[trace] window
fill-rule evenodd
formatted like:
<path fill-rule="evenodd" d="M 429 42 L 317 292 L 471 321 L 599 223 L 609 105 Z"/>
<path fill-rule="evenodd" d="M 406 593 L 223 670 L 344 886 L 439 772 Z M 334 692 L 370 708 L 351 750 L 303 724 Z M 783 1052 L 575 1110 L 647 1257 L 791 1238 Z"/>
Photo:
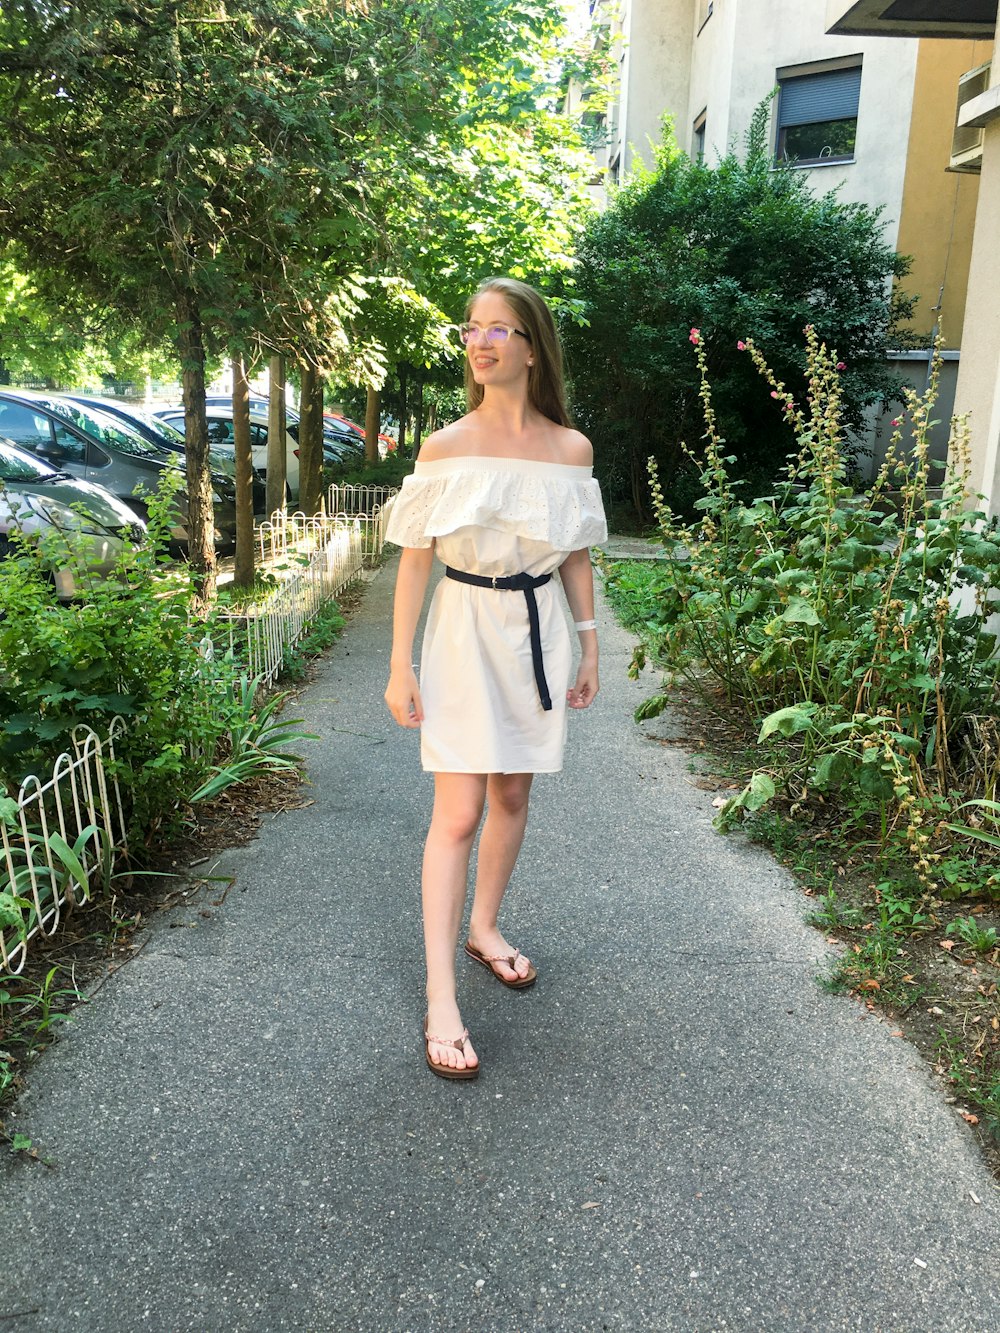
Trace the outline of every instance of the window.
<path fill-rule="evenodd" d="M 88 452 L 86 443 L 76 432 L 60 423 L 54 422 L 52 426 L 53 443 L 45 452 L 45 456 L 49 461 L 67 464 L 85 465 L 89 461 L 103 463 L 110 461 L 104 455 L 100 460 L 88 459 Z"/>
<path fill-rule="evenodd" d="M 703 110 L 693 123 L 692 134 L 691 159 L 696 162 L 704 161 L 706 138 L 706 130 L 707 112 Z"/>
<path fill-rule="evenodd" d="M 802 72 L 779 77 L 777 157 L 779 161 L 793 162 L 802 165 L 853 161 L 854 155 L 861 77 L 860 63 L 834 69 L 826 67 L 816 72 Z"/>
<path fill-rule="evenodd" d="M 233 442 L 233 425 L 231 420 L 209 418 L 208 423 L 208 438 L 210 445 L 226 445 L 231 446 Z"/>
<path fill-rule="evenodd" d="M 43 416 L 35 414 L 28 406 L 2 401 L 0 405 L 0 435 L 10 440 L 31 452 L 38 453 L 40 448 L 48 447 L 51 442 L 51 433 L 48 420 Z"/>

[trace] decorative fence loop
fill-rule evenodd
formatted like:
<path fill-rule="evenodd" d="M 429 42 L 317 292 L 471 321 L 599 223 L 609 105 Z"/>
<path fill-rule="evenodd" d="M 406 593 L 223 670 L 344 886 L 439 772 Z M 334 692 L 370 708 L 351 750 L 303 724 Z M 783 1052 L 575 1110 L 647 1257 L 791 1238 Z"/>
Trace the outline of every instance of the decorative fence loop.
<path fill-rule="evenodd" d="M 126 828 L 121 795 L 114 764 L 114 741 L 125 729 L 123 718 L 115 717 L 104 740 L 88 726 L 77 726 L 72 735 L 73 753 L 62 753 L 54 763 L 51 777 L 45 782 L 30 774 L 19 788 L 16 813 L 11 820 L 0 820 L 0 853 L 8 884 L 0 890 L 28 903 L 26 929 L 19 932 L 10 927 L 0 930 L 0 968 L 8 974 L 23 971 L 29 941 L 37 935 L 52 936 L 60 924 L 64 905 L 90 900 L 95 873 L 126 848 Z"/>

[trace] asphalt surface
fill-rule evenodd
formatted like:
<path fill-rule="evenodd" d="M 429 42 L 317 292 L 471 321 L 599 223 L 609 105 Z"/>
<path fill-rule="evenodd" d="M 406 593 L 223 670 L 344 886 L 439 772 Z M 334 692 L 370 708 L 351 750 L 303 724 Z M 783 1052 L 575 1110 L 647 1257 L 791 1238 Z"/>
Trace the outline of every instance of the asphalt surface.
<path fill-rule="evenodd" d="M 0 1327 L 3 1331 L 270 1330 L 684 1330 L 990 1331 L 1000 1329 L 1000 1197 L 965 1127 L 912 1048 L 850 999 L 826 995 L 815 982 L 828 946 L 802 922 L 803 900 L 765 853 L 712 831 L 712 794 L 694 786 L 686 754 L 632 723 L 632 708 L 651 686 L 627 681 L 630 641 L 601 611 L 604 691 L 590 712 L 572 715 L 565 773 L 537 780 L 528 836 L 508 899 L 505 927 L 540 969 L 535 988 L 515 994 L 460 959 L 461 1000 L 483 1064 L 478 1082 L 444 1083 L 424 1067 L 418 875 L 432 782 L 419 768 L 417 736 L 394 727 L 381 702 L 389 651 L 392 566 L 374 578 L 361 609 L 296 709 L 323 738 L 310 749 L 311 804 L 273 817 L 253 845 L 224 855 L 213 873 L 237 876 L 223 907 L 211 906 L 219 887 L 156 920 L 144 951 L 106 983 L 37 1068 L 12 1120 L 55 1164 L 0 1157 L 3 1228 Z"/>

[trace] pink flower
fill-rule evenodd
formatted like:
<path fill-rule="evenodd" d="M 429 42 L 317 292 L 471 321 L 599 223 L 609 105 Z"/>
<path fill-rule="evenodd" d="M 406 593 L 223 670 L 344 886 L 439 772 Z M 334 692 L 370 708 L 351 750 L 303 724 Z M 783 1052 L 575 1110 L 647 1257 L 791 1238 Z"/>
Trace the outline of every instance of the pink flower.
<path fill-rule="evenodd" d="M 746 345 L 744 341 L 738 339 L 737 344 L 737 350 L 743 351 L 746 349 Z"/>
<path fill-rule="evenodd" d="M 794 405 L 790 402 L 786 404 L 785 409 L 786 413 L 793 414 L 794 410 Z"/>
<path fill-rule="evenodd" d="M 846 367 L 846 363 L 841 361 L 836 362 L 836 369 L 839 371 L 843 371 Z"/>
<path fill-rule="evenodd" d="M 901 423 L 902 418 L 896 418 L 891 421 L 892 427 L 898 427 Z"/>
<path fill-rule="evenodd" d="M 774 399 L 776 399 L 780 396 L 776 390 L 772 390 L 770 396 Z"/>
<path fill-rule="evenodd" d="M 700 329 L 692 327 L 690 331 L 689 338 L 690 342 L 695 345 L 699 344 L 700 340 Z"/>

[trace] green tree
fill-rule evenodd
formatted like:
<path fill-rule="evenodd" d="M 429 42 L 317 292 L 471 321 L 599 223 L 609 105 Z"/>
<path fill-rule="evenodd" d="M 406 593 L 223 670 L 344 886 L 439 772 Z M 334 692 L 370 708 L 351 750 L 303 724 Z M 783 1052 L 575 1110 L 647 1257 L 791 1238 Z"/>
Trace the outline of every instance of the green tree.
<path fill-rule="evenodd" d="M 523 8 L 506 44 L 486 51 L 473 67 L 462 69 L 452 88 L 452 120 L 391 173 L 406 184 L 385 198 L 386 249 L 378 256 L 374 279 L 351 327 L 351 356 L 352 366 L 342 377 L 366 387 L 366 421 L 375 421 L 383 388 L 398 402 L 403 430 L 412 393 L 418 398 L 429 371 L 461 362 L 461 352 L 452 331 L 467 298 L 483 278 L 499 273 L 522 278 L 548 291 L 567 277 L 578 237 L 592 208 L 588 190 L 591 163 L 582 143 L 579 123 L 561 111 L 565 78 L 585 68 L 568 40 L 564 13 L 560 4 L 548 1 Z M 374 440 L 369 440 L 369 459 L 376 461 Z"/>
<path fill-rule="evenodd" d="M 268 346 L 321 363 L 343 339 L 344 319 L 363 292 L 356 275 L 372 271 L 387 216 L 385 197 L 405 184 L 384 170 L 453 121 L 457 92 L 480 59 L 496 69 L 525 21 L 518 0 L 495 0 L 475 7 L 433 0 L 347 0 L 336 4 L 267 0 L 84 0 L 71 6 L 53 6 L 45 0 L 14 0 L 0 15 L 0 225 L 21 244 L 38 287 L 58 300 L 70 295 L 117 312 L 155 341 L 168 336 L 180 357 L 185 400 L 191 548 L 203 592 L 211 596 L 214 575 L 204 390 L 206 357 L 230 350 L 247 356 L 258 333 Z"/>
<path fill-rule="evenodd" d="M 696 450 L 702 434 L 699 373 L 688 338 L 696 327 L 706 350 L 719 428 L 740 478 L 768 487 L 795 443 L 780 403 L 758 393 L 754 369 L 737 344 L 750 336 L 800 401 L 806 392 L 803 329 L 809 323 L 842 360 L 843 420 L 857 449 L 867 405 L 898 395 L 898 380 L 886 368 L 885 349 L 906 345 L 902 325 L 913 305 L 891 284 L 908 271 L 908 261 L 886 244 L 878 210 L 840 200 L 835 193 L 815 195 L 804 173 L 773 163 L 767 144 L 767 102 L 756 111 L 742 157 L 733 150 L 713 167 L 688 160 L 671 141 L 658 152 L 655 169 L 637 173 L 585 230 L 573 276 L 585 320 L 565 330 L 577 423 L 594 441 L 597 471 L 609 497 L 648 514 L 646 459 L 655 455 L 670 503 L 686 510 L 700 496 L 699 466 L 686 459 L 683 444 Z"/>

